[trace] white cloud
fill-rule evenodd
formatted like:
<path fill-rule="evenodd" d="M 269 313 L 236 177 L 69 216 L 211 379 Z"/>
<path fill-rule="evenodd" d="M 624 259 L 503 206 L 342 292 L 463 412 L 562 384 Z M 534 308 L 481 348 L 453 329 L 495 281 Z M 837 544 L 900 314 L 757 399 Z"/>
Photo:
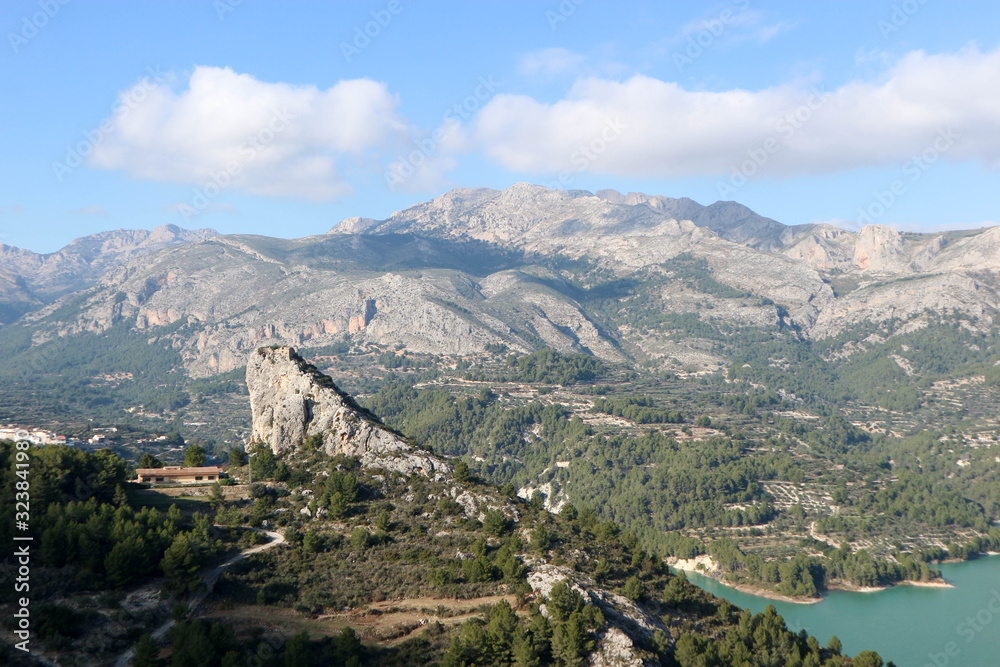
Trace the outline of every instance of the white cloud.
<path fill-rule="evenodd" d="M 875 81 L 854 81 L 828 93 L 819 93 L 803 82 L 756 91 L 736 89 L 719 92 L 690 91 L 674 83 L 639 75 L 621 82 L 597 78 L 579 79 L 562 101 L 543 103 L 525 95 L 499 94 L 477 114 L 473 134 L 488 157 L 517 172 L 551 173 L 585 167 L 595 172 L 638 177 L 675 177 L 732 173 L 753 152 L 769 148 L 760 173 L 780 177 L 804 173 L 824 173 L 867 166 L 900 164 L 933 148 L 941 132 L 951 130 L 953 142 L 937 157 L 950 161 L 977 161 L 990 168 L 1000 167 L 1000 49 L 985 54 L 971 47 L 954 54 L 932 55 L 919 51 L 909 53 Z M 609 122 L 618 122 L 624 129 L 614 142 L 593 151 Z M 579 159 L 589 146 L 592 159 Z"/>
<path fill-rule="evenodd" d="M 79 215 L 88 215 L 107 216 L 108 214 L 107 210 L 103 207 L 99 205 L 90 205 L 74 210 L 73 213 Z"/>
<path fill-rule="evenodd" d="M 724 6 L 717 12 L 690 22 L 681 27 L 677 33 L 666 38 L 663 43 L 670 48 L 693 43 L 699 45 L 703 48 L 710 48 L 714 45 L 729 43 L 733 44 L 745 42 L 766 43 L 778 35 L 795 29 L 799 24 L 794 21 L 780 21 L 769 24 L 764 12 L 748 9 L 749 2 Z"/>
<path fill-rule="evenodd" d="M 386 169 L 384 176 L 387 185 L 391 191 L 423 192 L 441 189 L 448 181 L 448 173 L 458 166 L 456 155 L 467 152 L 474 148 L 465 128 L 457 118 L 445 117 L 440 126 L 431 133 L 415 137 L 409 151 L 400 153 L 397 157 Z"/>
<path fill-rule="evenodd" d="M 264 82 L 226 68 L 198 66 L 191 75 L 186 89 L 178 92 L 166 83 L 141 82 L 119 96 L 131 102 L 114 119 L 114 126 L 94 149 L 89 162 L 92 167 L 123 170 L 136 179 L 191 184 L 203 188 L 213 183 L 222 189 L 230 187 L 255 195 L 290 196 L 321 200 L 335 198 L 352 191 L 343 169 L 367 164 L 378 151 L 400 144 L 412 131 L 407 121 L 395 112 L 399 101 L 381 83 L 366 79 L 345 80 L 324 91 L 316 87 Z M 142 101 L 135 103 L 141 85 Z"/>
<path fill-rule="evenodd" d="M 752 32 L 752 36 L 757 42 L 762 44 L 769 41 L 778 35 L 793 30 L 798 27 L 798 23 L 790 21 L 782 21 L 774 24 L 765 24 L 758 27 Z"/>
<path fill-rule="evenodd" d="M 575 72 L 585 60 L 585 56 L 561 47 L 551 47 L 527 53 L 522 56 L 519 62 L 518 69 L 522 75 L 531 76 L 541 75 L 546 76 Z"/>

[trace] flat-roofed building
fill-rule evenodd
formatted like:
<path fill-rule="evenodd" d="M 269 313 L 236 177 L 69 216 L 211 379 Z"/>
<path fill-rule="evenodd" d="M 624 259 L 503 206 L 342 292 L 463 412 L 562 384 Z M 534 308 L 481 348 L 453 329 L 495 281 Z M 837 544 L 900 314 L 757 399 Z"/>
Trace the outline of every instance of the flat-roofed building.
<path fill-rule="evenodd" d="M 163 484 L 191 484 L 217 482 L 223 475 L 223 471 L 219 466 L 197 467 L 166 466 L 162 468 L 136 469 L 137 482 L 148 483 L 156 485 Z"/>

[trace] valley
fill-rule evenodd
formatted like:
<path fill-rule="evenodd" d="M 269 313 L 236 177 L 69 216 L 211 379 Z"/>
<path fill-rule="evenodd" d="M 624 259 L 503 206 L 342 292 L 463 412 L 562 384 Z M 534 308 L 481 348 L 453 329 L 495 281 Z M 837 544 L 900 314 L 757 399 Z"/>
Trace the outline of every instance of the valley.
<path fill-rule="evenodd" d="M 993 230 L 920 236 L 877 227 L 856 232 L 779 225 L 741 208 L 610 193 L 559 192 L 522 184 L 505 191 L 456 191 L 378 222 L 351 218 L 324 235 L 292 240 L 245 236 L 196 237 L 117 262 L 95 282 L 51 301 L 0 327 L 0 420 L 88 439 L 100 429 L 115 428 L 109 449 L 134 466 L 145 453 L 176 466 L 194 444 L 220 464 L 241 450 L 256 451 L 254 479 L 281 491 L 260 509 L 254 497 L 235 504 L 222 525 L 268 522 L 298 530 L 318 509 L 304 492 L 317 436 L 327 457 L 346 456 L 368 469 L 381 457 L 416 447 L 430 452 L 399 475 L 463 469 L 462 482 L 487 487 L 538 521 L 570 522 L 584 514 L 601 540 L 604 523 L 631 535 L 624 559 L 654 558 L 655 587 L 669 586 L 666 564 L 693 566 L 730 586 L 778 600 L 813 603 L 835 591 L 947 585 L 937 567 L 1000 549 L 1000 415 L 996 407 L 1000 382 Z M 280 607 L 287 632 L 307 630 L 334 641 L 347 623 L 378 646 L 410 646 L 424 624 L 441 634 L 435 652 L 477 612 L 427 612 L 411 600 L 439 598 L 443 590 L 402 577 L 387 599 L 333 600 L 328 583 L 311 582 L 298 557 L 276 549 L 253 566 L 286 573 L 271 600 L 264 575 L 237 566 L 206 617 L 230 619 L 246 633 L 264 616 L 260 604 Z M 315 405 L 275 414 L 293 427 L 262 426 L 258 406 L 283 404 L 252 355 L 291 345 L 289 356 L 347 393 L 371 428 L 392 430 L 382 453 L 333 445 L 334 423 L 308 431 L 310 419 L 333 419 Z M 401 506 L 428 504 L 383 489 L 362 514 L 365 526 L 384 509 L 397 522 Z M 513 590 L 453 574 L 467 596 L 495 601 Z M 329 524 L 332 554 L 352 541 L 352 521 Z M 453 533 L 452 504 L 434 513 L 436 535 Z M 253 448 L 279 434 L 300 433 L 270 456 Z M 391 548 L 358 563 L 415 562 Z M 680 206 L 697 222 L 669 217 Z M 670 635 L 704 631 L 697 623 Z"/>

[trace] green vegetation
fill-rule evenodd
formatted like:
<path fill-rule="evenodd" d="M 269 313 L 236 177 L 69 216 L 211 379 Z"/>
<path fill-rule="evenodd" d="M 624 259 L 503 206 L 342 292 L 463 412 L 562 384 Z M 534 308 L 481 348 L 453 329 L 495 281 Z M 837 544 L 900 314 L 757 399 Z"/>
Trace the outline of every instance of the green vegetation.
<path fill-rule="evenodd" d="M 672 649 L 665 627 L 639 642 L 640 655 L 667 665 L 727 664 L 727 658 L 738 654 L 750 664 L 837 664 L 839 650 L 821 648 L 814 638 L 790 632 L 771 608 L 763 614 L 742 613 L 671 574 L 662 559 L 643 549 L 637 536 L 587 510 L 567 505 L 559 515 L 549 514 L 536 503 L 516 502 L 519 530 L 513 532 L 504 512 L 487 511 L 483 523 L 463 516 L 462 506 L 434 503 L 448 483 L 363 470 L 352 460 L 303 449 L 288 464 L 295 475 L 307 467 L 315 478 L 296 494 L 271 497 L 268 518 L 283 526 L 290 546 L 257 554 L 228 569 L 215 590 L 229 605 L 265 605 L 346 619 L 357 615 L 335 610 L 368 608 L 372 618 L 391 613 L 409 600 L 436 600 L 437 607 L 420 612 L 432 618 L 422 634 L 419 624 L 389 625 L 375 636 L 393 641 L 392 648 L 361 648 L 369 664 L 393 665 L 440 661 L 441 665 L 584 664 L 607 621 L 599 606 L 589 603 L 565 581 L 555 583 L 546 598 L 526 603 L 526 554 L 564 566 L 574 576 L 590 577 L 602 586 L 639 602 L 654 618 L 668 620 L 675 644 Z M 445 600 L 507 594 L 515 599 L 493 602 L 460 624 L 443 625 L 450 616 Z M 353 496 L 346 512 L 333 523 L 303 517 L 298 508 L 322 508 L 324 496 L 343 493 Z M 303 641 L 301 650 L 318 657 L 330 641 Z M 476 492 L 495 497 L 496 489 L 469 480 Z M 521 542 L 522 529 L 530 532 L 530 544 Z M 543 601 L 549 612 L 539 613 Z"/>
<path fill-rule="evenodd" d="M 591 382 L 603 376 L 605 372 L 603 364 L 593 356 L 585 354 L 562 354 L 552 349 L 545 349 L 523 356 L 508 356 L 506 364 L 510 371 L 504 374 L 503 381 L 510 382 L 522 382 L 546 384 L 557 384 L 565 386 L 581 383 Z"/>
<path fill-rule="evenodd" d="M 624 418 L 640 424 L 680 423 L 684 421 L 683 415 L 678 410 L 669 410 L 657 409 L 654 400 L 647 396 L 639 396 L 620 399 L 596 399 L 591 411 L 607 414 Z"/>
<path fill-rule="evenodd" d="M 31 490 L 32 526 L 37 546 L 35 563 L 44 567 L 74 569 L 74 586 L 83 590 L 124 589 L 151 576 L 165 574 L 179 591 L 194 584 L 194 572 L 221 551 L 221 545 L 211 534 L 211 521 L 207 515 L 197 514 L 186 520 L 175 505 L 165 514 L 150 508 L 135 509 L 129 501 L 123 487 L 128 476 L 126 463 L 106 449 L 90 455 L 61 445 L 30 449 L 30 473 L 24 481 L 17 477 L 16 450 L 12 443 L 0 441 L 0 464 L 4 477 L 4 496 L 0 516 L 3 521 L 0 538 L 12 540 L 15 507 L 14 496 L 17 482 L 27 481 Z"/>

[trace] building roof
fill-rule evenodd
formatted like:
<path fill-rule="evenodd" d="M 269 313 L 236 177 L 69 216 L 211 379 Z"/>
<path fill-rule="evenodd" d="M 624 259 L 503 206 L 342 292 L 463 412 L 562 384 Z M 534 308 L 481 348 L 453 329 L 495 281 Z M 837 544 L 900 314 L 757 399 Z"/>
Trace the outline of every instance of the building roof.
<path fill-rule="evenodd" d="M 196 475 L 216 475 L 223 471 L 217 466 L 184 468 L 179 466 L 168 466 L 160 468 L 136 469 L 137 476 L 147 476 L 170 477 Z"/>

